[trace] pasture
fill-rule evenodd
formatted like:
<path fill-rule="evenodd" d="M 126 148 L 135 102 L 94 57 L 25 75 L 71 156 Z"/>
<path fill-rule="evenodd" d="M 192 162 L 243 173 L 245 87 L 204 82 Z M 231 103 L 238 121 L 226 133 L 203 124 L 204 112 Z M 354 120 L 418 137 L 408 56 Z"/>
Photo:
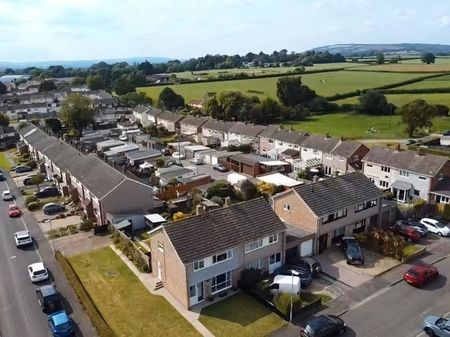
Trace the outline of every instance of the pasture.
<path fill-rule="evenodd" d="M 368 89 L 424 76 L 420 74 L 396 73 L 370 72 L 347 71 L 338 71 L 313 74 L 301 74 L 303 83 L 315 90 L 319 95 L 326 96 L 331 96 L 337 93 L 344 93 L 360 89 Z M 268 97 L 276 98 L 276 84 L 279 77 L 272 77 L 270 78 L 255 78 L 243 80 L 237 80 L 183 84 L 169 85 L 173 90 L 184 97 L 187 102 L 195 98 L 203 98 L 207 92 L 236 91 L 241 91 L 244 95 L 257 96 L 261 98 Z M 154 100 L 157 100 L 159 94 L 165 86 L 153 86 L 151 87 L 141 87 L 136 90 L 144 92 Z"/>
<path fill-rule="evenodd" d="M 363 67 L 359 67 L 352 69 L 356 71 L 393 72 L 405 73 L 409 72 L 416 73 L 431 73 L 450 72 L 450 63 L 448 62 L 440 63 L 438 62 L 434 64 L 412 63 L 383 64 L 381 65 L 376 64 Z"/>
<path fill-rule="evenodd" d="M 397 89 L 414 89 L 435 88 L 450 88 L 450 75 L 447 75 L 439 77 L 424 80 L 419 82 L 414 83 L 403 86 L 398 87 Z"/>
<path fill-rule="evenodd" d="M 441 104 L 446 105 L 450 107 L 450 93 L 436 93 L 434 94 L 400 94 L 386 95 L 388 102 L 392 103 L 397 106 L 400 106 L 410 102 L 416 99 L 422 99 L 431 104 Z M 358 104 L 358 97 L 351 97 L 349 98 L 336 101 L 334 103 L 341 104 Z"/>

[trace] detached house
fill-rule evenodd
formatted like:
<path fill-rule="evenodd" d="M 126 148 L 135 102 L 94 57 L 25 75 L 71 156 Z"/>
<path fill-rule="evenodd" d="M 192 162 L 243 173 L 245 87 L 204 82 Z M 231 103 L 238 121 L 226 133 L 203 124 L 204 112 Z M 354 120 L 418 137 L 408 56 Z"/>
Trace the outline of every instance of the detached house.
<path fill-rule="evenodd" d="M 160 279 L 164 286 L 184 307 L 189 308 L 203 301 L 210 295 L 216 295 L 236 285 L 244 268 L 255 268 L 271 273 L 277 268 L 281 266 L 284 260 L 285 228 L 283 224 L 263 198 L 258 198 L 227 207 L 213 210 L 206 213 L 165 224 L 151 232 L 152 268 L 154 275 Z"/>
<path fill-rule="evenodd" d="M 157 117 L 157 123 L 158 125 L 162 125 L 170 132 L 176 132 L 180 127 L 180 122 L 184 117 L 184 115 L 168 111 L 162 111 Z"/>
<path fill-rule="evenodd" d="M 348 140 L 340 142 L 329 154 L 328 152 L 324 154 L 323 159 L 324 174 L 328 176 L 333 176 L 362 170 L 362 159 L 370 150 L 367 146 L 359 142 Z"/>
<path fill-rule="evenodd" d="M 272 205 L 275 212 L 289 228 L 297 228 L 307 233 L 314 233 L 314 253 L 321 253 L 328 247 L 339 240 L 344 236 L 366 231 L 369 226 L 378 226 L 381 219 L 382 193 L 369 179 L 360 172 L 356 172 L 304 185 L 296 186 L 290 190 L 278 194 L 272 197 Z"/>
<path fill-rule="evenodd" d="M 430 192 L 436 187 L 442 178 L 450 176 L 450 164 L 448 158 L 441 156 L 410 151 L 400 151 L 386 148 L 376 147 L 370 150 L 362 160 L 364 174 L 380 189 L 392 191 L 397 201 L 402 202 L 409 202 L 417 198 L 421 198 L 429 202 Z"/>

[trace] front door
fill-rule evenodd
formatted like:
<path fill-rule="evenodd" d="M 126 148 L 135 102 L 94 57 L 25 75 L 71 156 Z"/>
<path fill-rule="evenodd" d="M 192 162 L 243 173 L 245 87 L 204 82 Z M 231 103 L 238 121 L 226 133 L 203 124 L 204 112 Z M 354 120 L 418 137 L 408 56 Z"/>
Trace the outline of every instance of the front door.
<path fill-rule="evenodd" d="M 204 299 L 204 288 L 203 281 L 189 287 L 190 305 L 192 306 L 203 301 Z"/>
<path fill-rule="evenodd" d="M 200 302 L 204 300 L 204 290 L 203 281 L 198 283 L 197 284 L 197 302 Z"/>
<path fill-rule="evenodd" d="M 319 240 L 319 254 L 323 253 L 327 247 L 328 238 L 328 234 L 327 233 L 325 234 L 320 235 Z"/>

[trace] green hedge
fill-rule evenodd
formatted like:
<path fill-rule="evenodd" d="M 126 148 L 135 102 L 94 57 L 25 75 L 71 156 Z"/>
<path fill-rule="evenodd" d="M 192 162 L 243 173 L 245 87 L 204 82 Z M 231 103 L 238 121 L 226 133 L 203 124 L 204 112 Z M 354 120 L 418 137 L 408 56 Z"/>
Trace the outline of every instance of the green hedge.
<path fill-rule="evenodd" d="M 104 319 L 92 300 L 82 284 L 70 263 L 64 256 L 60 251 L 56 251 L 55 255 L 58 262 L 66 276 L 71 286 L 74 290 L 82 305 L 86 311 L 98 333 L 99 337 L 117 337 L 115 333 L 113 332 Z"/>
<path fill-rule="evenodd" d="M 33 201 L 28 204 L 27 205 L 28 210 L 32 211 L 36 211 L 40 209 L 42 207 L 42 203 L 37 201 Z"/>
<path fill-rule="evenodd" d="M 293 313 L 294 313 L 301 309 L 302 305 L 302 301 L 298 295 L 284 294 L 280 294 L 273 302 L 276 309 L 286 316 L 290 314 L 291 296 L 292 296 L 293 309 Z"/>
<path fill-rule="evenodd" d="M 39 200 L 36 196 L 32 195 L 25 198 L 25 204 L 27 207 L 30 203 L 37 202 Z"/>

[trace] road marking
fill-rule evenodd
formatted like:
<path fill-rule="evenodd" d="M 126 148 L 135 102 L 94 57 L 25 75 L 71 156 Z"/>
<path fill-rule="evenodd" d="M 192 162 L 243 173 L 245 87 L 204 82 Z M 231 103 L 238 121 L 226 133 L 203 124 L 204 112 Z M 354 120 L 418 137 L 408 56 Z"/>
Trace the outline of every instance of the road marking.
<path fill-rule="evenodd" d="M 33 239 L 33 245 L 38 256 L 41 262 L 43 262 L 43 260 L 41 256 L 35 243 L 35 239 Z M 23 216 L 22 215 L 21 219 L 24 226 L 29 233 L 29 230 L 24 220 Z"/>
<path fill-rule="evenodd" d="M 422 315 L 424 315 L 431 311 L 433 309 L 431 307 L 429 308 L 423 312 L 422 311 Z"/>
<path fill-rule="evenodd" d="M 10 259 L 15 259 L 16 257 L 16 255 L 12 255 L 14 256 L 10 256 Z"/>

